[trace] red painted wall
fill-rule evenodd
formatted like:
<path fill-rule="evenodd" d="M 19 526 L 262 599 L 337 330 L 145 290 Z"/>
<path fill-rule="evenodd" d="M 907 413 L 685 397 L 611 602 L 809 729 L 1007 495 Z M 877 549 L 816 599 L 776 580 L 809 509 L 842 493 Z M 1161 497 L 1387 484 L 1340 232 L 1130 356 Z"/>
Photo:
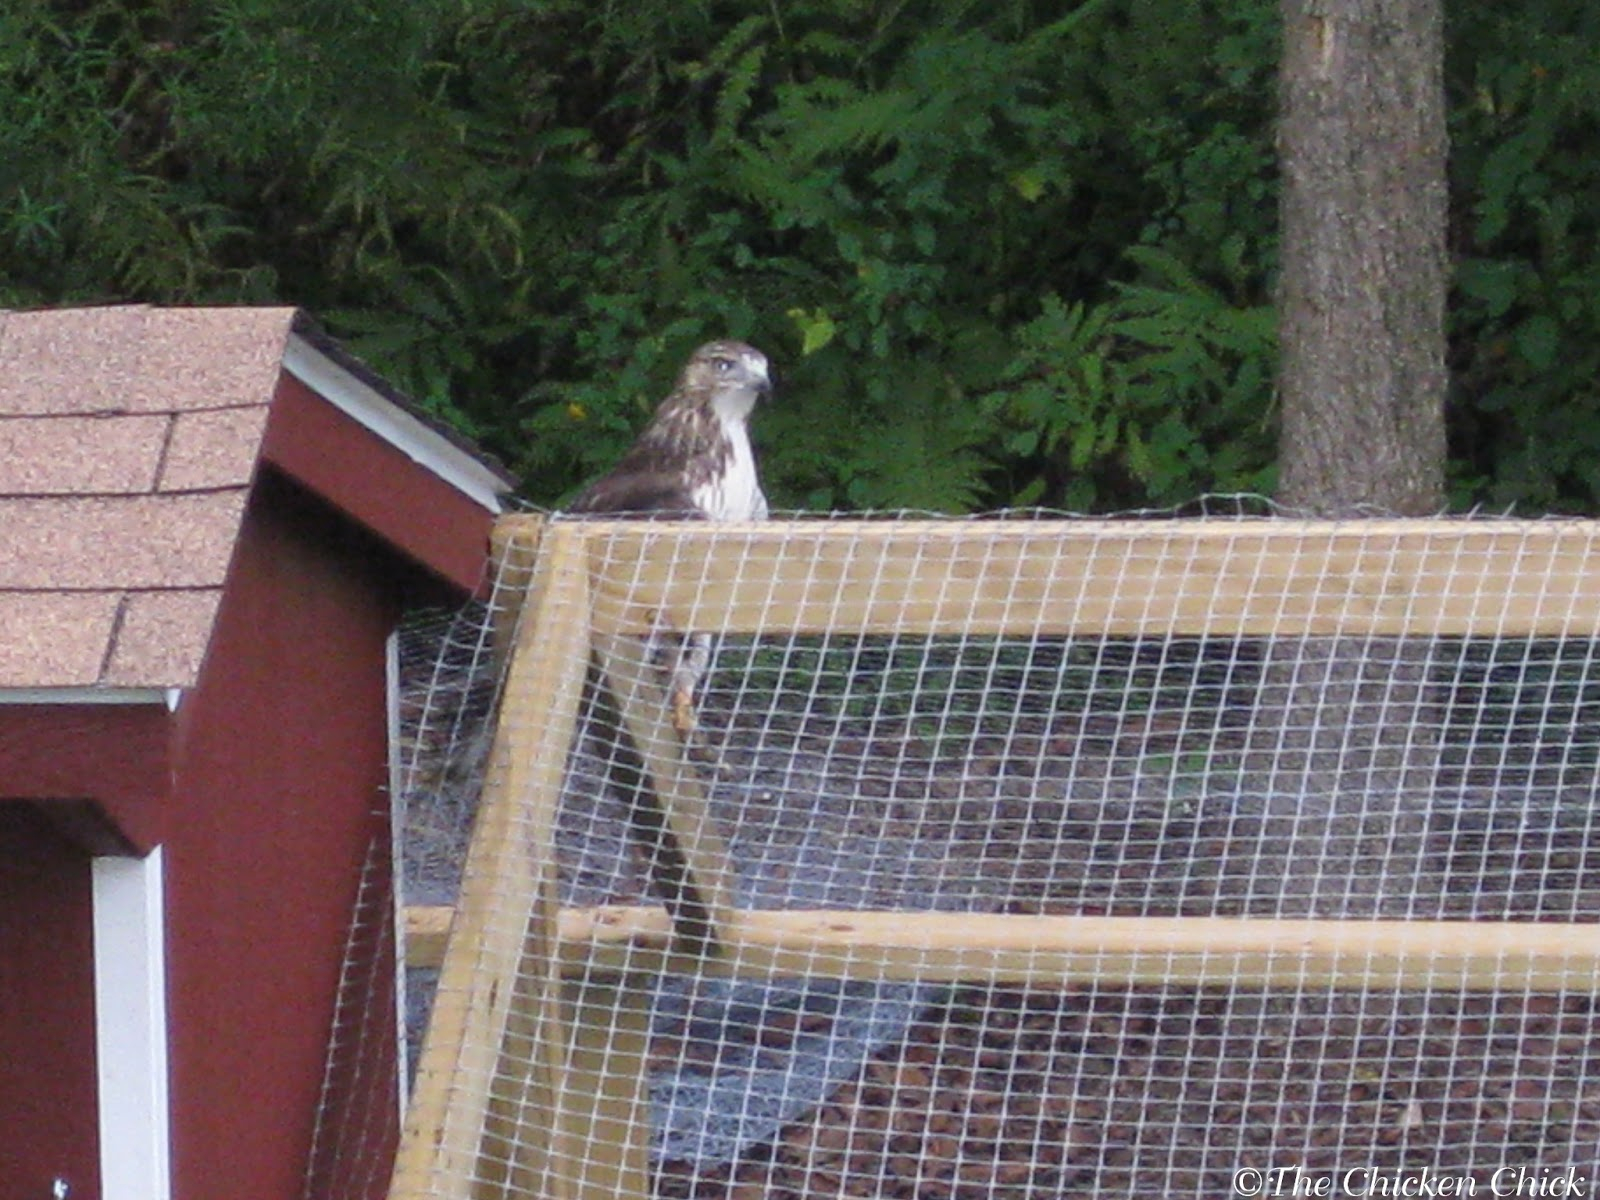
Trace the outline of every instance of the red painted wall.
<path fill-rule="evenodd" d="M 104 854 L 146 853 L 161 841 L 163 816 L 171 782 L 169 715 L 164 705 L 76 704 L 0 705 L 0 785 L 9 796 L 47 801 L 57 806 L 87 804 L 96 810 L 93 819 L 104 826 L 104 836 L 89 836 L 91 851 Z"/>
<path fill-rule="evenodd" d="M 356 522 L 375 531 L 420 564 L 469 594 L 480 586 L 488 543 L 490 519 L 479 505 L 436 476 L 417 468 L 402 451 L 365 429 L 286 372 L 280 377 L 263 445 L 264 458 L 317 494 L 333 498 L 342 510 Z"/>
<path fill-rule="evenodd" d="M 178 711 L 177 791 L 167 822 L 168 937 L 175 1194 L 189 1199 L 282 1200 L 302 1195 L 344 953 L 363 863 L 375 838 L 388 846 L 385 641 L 401 607 L 393 560 L 326 508 L 267 471 L 259 481 L 248 509 L 201 680 Z M 395 1040 L 392 999 L 365 1035 L 380 1053 Z M 394 1076 L 367 1063 L 359 1085 L 393 1101 Z M 392 1131 L 374 1132 L 377 1152 L 392 1154 Z M 393 978 L 390 960 L 357 965 Z M 369 958 L 394 945 L 391 936 L 368 947 Z"/>
<path fill-rule="evenodd" d="M 0 1194 L 22 1197 L 47 1197 L 58 1174 L 70 1183 L 74 1200 L 93 1200 L 100 1194 L 90 866 L 87 852 L 67 841 L 47 818 L 30 804 L 0 801 L 0 1147 Z"/>

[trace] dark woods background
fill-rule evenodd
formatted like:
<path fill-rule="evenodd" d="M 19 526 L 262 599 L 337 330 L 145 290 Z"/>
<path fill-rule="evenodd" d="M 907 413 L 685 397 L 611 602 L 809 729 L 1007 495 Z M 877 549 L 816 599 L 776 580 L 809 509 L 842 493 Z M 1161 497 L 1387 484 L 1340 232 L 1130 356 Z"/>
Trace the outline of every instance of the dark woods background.
<path fill-rule="evenodd" d="M 0 305 L 111 301 L 300 304 L 376 367 L 523 471 L 529 499 L 552 504 L 619 453 L 694 342 L 724 332 L 757 342 L 777 361 L 781 391 L 757 431 L 777 507 L 969 509 L 1036 504 L 1100 511 L 1273 486 L 1276 4 L 1271 0 L 1090 0 L 1085 4 L 808 0 L 734 3 L 432 0 L 239 0 L 102 3 L 2 0 L 0 31 Z M 1600 502 L 1600 8 L 1584 0 L 1449 0 L 1446 67 L 1451 145 L 1450 484 L 1453 504 L 1595 512 Z"/>

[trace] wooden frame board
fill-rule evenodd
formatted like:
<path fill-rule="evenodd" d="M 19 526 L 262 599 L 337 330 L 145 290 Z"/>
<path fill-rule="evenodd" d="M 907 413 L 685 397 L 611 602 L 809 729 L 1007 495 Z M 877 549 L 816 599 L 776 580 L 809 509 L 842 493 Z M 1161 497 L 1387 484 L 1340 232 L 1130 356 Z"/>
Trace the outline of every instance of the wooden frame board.
<path fill-rule="evenodd" d="M 677 628 L 730 632 L 1004 634 L 1127 636 L 1579 636 L 1600 629 L 1600 524 L 1584 521 L 1437 521 L 795 521 L 715 527 L 693 522 L 585 523 L 585 536 L 595 548 L 593 588 L 597 631 L 639 633 L 661 618 Z"/>
<path fill-rule="evenodd" d="M 800 910 L 739 912 L 725 928 L 724 962 L 709 964 L 675 952 L 668 913 L 658 907 L 612 907 L 562 910 L 555 940 L 564 976 L 573 977 L 623 970 L 677 970 L 748 975 L 809 973 L 848 978 L 971 981 L 1048 986 L 1091 980 L 1112 985 L 1162 982 L 1254 988 L 1321 986 L 1352 988 L 1544 991 L 1600 989 L 1600 924 L 1586 923 L 1188 917 L 1179 918 Z M 436 961 L 439 927 L 448 923 L 450 909 L 409 909 L 416 966 Z"/>
<path fill-rule="evenodd" d="M 466 864 L 461 899 L 442 966 L 434 1009 L 391 1185 L 391 1197 L 447 1198 L 503 1194 L 548 1170 L 547 1165 L 501 1151 L 484 1154 L 486 1139 L 517 1144 L 513 1129 L 528 1105 L 554 1119 L 554 1089 L 565 1062 L 554 939 L 555 903 L 554 819 L 567 752 L 575 727 L 589 648 L 588 577 L 581 544 L 555 539 L 528 582 L 530 598 L 513 653 L 481 808 Z"/>

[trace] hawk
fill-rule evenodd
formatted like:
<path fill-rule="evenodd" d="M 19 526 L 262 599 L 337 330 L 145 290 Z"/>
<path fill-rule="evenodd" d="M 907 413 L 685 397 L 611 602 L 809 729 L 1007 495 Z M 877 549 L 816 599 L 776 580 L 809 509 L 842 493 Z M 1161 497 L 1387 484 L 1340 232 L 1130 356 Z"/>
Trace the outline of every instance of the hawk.
<path fill-rule="evenodd" d="M 678 377 L 675 388 L 662 402 L 636 442 L 611 471 L 580 491 L 568 510 L 577 514 L 742 521 L 763 519 L 769 514 L 748 433 L 748 422 L 757 404 L 771 393 L 767 357 L 742 341 L 720 340 L 704 344 L 691 355 Z M 711 665 L 711 636 L 695 634 L 669 638 L 669 688 L 675 728 L 686 737 L 695 727 L 694 692 Z"/>

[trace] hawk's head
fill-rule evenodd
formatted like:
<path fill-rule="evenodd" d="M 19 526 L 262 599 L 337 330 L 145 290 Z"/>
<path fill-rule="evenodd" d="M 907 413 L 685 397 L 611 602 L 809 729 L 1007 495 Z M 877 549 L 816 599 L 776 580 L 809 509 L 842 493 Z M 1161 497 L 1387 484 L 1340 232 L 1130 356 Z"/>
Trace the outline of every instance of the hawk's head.
<path fill-rule="evenodd" d="M 712 406 L 723 419 L 741 421 L 748 417 L 758 400 L 770 394 L 771 386 L 767 358 L 752 346 L 738 341 L 718 340 L 703 345 L 690 357 L 678 379 L 678 391 L 708 398 Z"/>

